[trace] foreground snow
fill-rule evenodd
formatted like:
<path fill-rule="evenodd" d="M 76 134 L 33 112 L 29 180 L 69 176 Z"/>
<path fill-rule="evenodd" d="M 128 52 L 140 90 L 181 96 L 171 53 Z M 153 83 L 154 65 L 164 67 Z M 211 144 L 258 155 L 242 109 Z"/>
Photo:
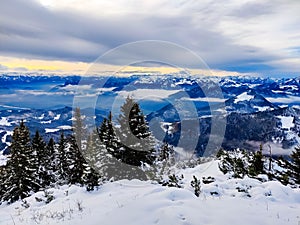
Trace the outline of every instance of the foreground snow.
<path fill-rule="evenodd" d="M 9 205 L 4 204 L 0 206 L 0 224 L 27 224 L 70 224 L 75 225 L 79 224 L 94 225 L 102 224 L 107 225 L 123 224 L 134 225 L 149 224 L 172 225 L 228 225 L 240 224 L 247 225 L 267 225 L 297 224 L 300 220 L 300 190 L 284 186 L 277 182 L 271 181 L 263 183 L 257 180 L 248 178 L 242 179 L 229 179 L 218 170 L 218 161 L 201 165 L 191 169 L 179 170 L 178 174 L 184 174 L 183 189 L 163 187 L 150 181 L 146 182 L 135 180 L 130 181 L 124 180 L 103 185 L 95 192 L 86 192 L 84 188 L 73 186 L 64 186 L 59 189 L 50 189 L 55 199 L 48 204 L 44 203 L 45 197 L 44 192 L 39 192 L 25 200 L 30 206 L 26 208 L 26 204 L 19 202 Z M 208 184 L 201 183 L 201 194 L 199 198 L 194 195 L 190 183 L 193 175 L 199 178 L 210 176 L 215 177 L 215 182 Z"/>

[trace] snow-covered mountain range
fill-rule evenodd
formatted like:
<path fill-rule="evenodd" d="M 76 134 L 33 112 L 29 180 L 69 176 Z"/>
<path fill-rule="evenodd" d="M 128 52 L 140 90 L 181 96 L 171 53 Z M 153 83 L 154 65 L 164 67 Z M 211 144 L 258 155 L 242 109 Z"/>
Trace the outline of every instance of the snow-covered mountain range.
<path fill-rule="evenodd" d="M 271 145 L 277 154 L 289 154 L 289 150 L 299 142 L 300 122 L 300 78 L 286 79 L 276 79 L 256 77 L 212 77 L 175 75 L 135 75 L 128 77 L 100 77 L 58 76 L 7 74 L 1 74 L 0 79 L 0 149 L 6 151 L 10 141 L 13 128 L 23 119 L 32 132 L 39 130 L 44 137 L 58 137 L 60 130 L 70 132 L 72 121 L 72 110 L 75 106 L 79 106 L 85 114 L 89 123 L 99 124 L 109 111 L 113 111 L 115 120 L 122 100 L 129 95 L 134 97 L 140 104 L 157 138 L 162 140 L 162 136 L 175 146 L 184 132 L 181 128 L 183 123 L 195 126 L 192 122 L 195 118 L 199 119 L 199 131 L 201 138 L 188 134 L 190 138 L 199 139 L 196 150 L 199 154 L 208 141 L 211 129 L 211 117 L 215 116 L 217 121 L 226 119 L 227 123 L 222 148 L 231 149 L 239 147 L 251 150 L 256 149 L 260 143 Z M 176 124 L 177 128 L 167 132 L 164 124 Z"/>

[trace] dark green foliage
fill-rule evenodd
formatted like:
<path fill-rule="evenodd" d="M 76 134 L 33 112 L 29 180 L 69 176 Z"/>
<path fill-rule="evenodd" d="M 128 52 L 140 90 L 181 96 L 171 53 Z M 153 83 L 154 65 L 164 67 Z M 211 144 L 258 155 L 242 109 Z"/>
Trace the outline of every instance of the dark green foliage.
<path fill-rule="evenodd" d="M 68 181 L 69 173 L 69 169 L 67 157 L 67 153 L 68 143 L 65 137 L 63 131 L 60 136 L 59 142 L 58 145 L 57 153 L 58 159 L 57 157 L 57 162 L 56 166 L 58 183 L 61 184 L 66 184 Z"/>
<path fill-rule="evenodd" d="M 84 164 L 84 169 L 82 179 L 83 184 L 86 186 L 87 191 L 93 191 L 95 187 L 99 186 L 99 182 L 100 176 L 95 169 L 88 164 Z"/>
<path fill-rule="evenodd" d="M 292 160 L 289 166 L 290 176 L 293 181 L 297 184 L 300 184 L 300 146 L 297 146 L 293 152 L 292 152 L 291 156 L 291 160 Z"/>
<path fill-rule="evenodd" d="M 216 156 L 219 160 L 221 157 L 226 155 L 226 154 L 225 150 L 221 149 L 217 152 Z"/>
<path fill-rule="evenodd" d="M 174 174 L 171 175 L 169 175 L 167 180 L 165 180 L 161 182 L 159 182 L 163 185 L 161 186 L 175 187 L 180 188 L 184 187 L 182 185 L 182 181 L 184 177 L 183 175 L 179 176 L 178 176 Z"/>
<path fill-rule="evenodd" d="M 131 168 L 122 162 L 123 154 L 120 143 L 114 131 L 112 120 L 112 114 L 110 113 L 107 119 L 104 119 L 100 127 L 99 131 L 99 137 L 96 136 L 96 134 L 92 134 L 90 139 L 91 143 L 90 145 L 93 150 L 96 154 L 97 161 L 96 166 L 97 170 L 101 176 L 108 180 L 128 179 L 133 178 L 130 175 Z"/>
<path fill-rule="evenodd" d="M 87 133 L 83 118 L 83 117 L 81 114 L 80 108 L 76 107 L 73 116 L 73 125 L 72 123 L 73 134 L 75 138 L 77 144 L 80 151 L 84 148 L 83 143 L 82 141 L 86 139 L 86 133 Z"/>
<path fill-rule="evenodd" d="M 83 176 L 85 168 L 86 162 L 81 151 L 80 150 L 75 138 L 72 134 L 68 140 L 70 145 L 67 151 L 66 158 L 67 156 L 68 174 L 68 179 L 69 183 L 74 184 L 82 184 L 83 182 Z"/>
<path fill-rule="evenodd" d="M 200 189 L 200 180 L 196 178 L 198 177 L 194 176 L 193 175 L 193 180 L 191 181 L 191 185 L 194 189 L 194 193 L 198 198 L 201 192 Z"/>
<path fill-rule="evenodd" d="M 101 158 L 101 150 L 105 148 L 105 147 L 100 140 L 98 133 L 95 129 L 90 135 L 88 138 L 86 151 L 85 149 L 84 154 L 84 155 L 86 162 L 84 166 L 83 177 L 83 182 L 86 187 L 88 191 L 94 190 L 95 187 L 99 185 L 100 179 L 101 178 L 100 173 L 99 163 Z"/>
<path fill-rule="evenodd" d="M 1 206 L 1 201 L 2 197 L 5 192 L 5 185 L 4 181 L 5 181 L 7 175 L 6 166 L 0 166 L 0 204 Z"/>
<path fill-rule="evenodd" d="M 202 181 L 204 184 L 208 184 L 214 182 L 215 180 L 215 178 L 210 176 L 206 177 L 202 177 Z"/>
<path fill-rule="evenodd" d="M 100 141 L 105 145 L 108 152 L 108 153 L 112 155 L 118 159 L 122 159 L 123 155 L 123 153 L 121 150 L 120 152 L 121 144 L 119 140 L 116 135 L 114 127 L 112 121 L 112 113 L 110 112 L 107 119 L 105 118 L 102 123 L 98 132 L 99 132 Z"/>
<path fill-rule="evenodd" d="M 145 119 L 145 117 L 140 109 L 139 104 L 129 97 L 127 97 L 126 101 L 121 108 L 121 113 L 118 119 L 120 125 L 120 129 L 116 129 L 118 138 L 120 139 L 121 147 L 119 150 L 121 153 L 121 160 L 125 163 L 135 166 L 140 166 L 144 163 L 152 164 L 155 158 L 154 153 L 155 142 L 148 125 Z"/>
<path fill-rule="evenodd" d="M 168 161 L 172 164 L 176 163 L 175 162 L 175 152 L 173 146 L 170 145 L 166 142 L 164 142 L 160 149 L 159 156 L 159 160 L 162 161 Z"/>
<path fill-rule="evenodd" d="M 36 131 L 35 135 L 32 140 L 32 147 L 35 152 L 36 152 L 37 156 L 38 168 L 37 173 L 39 180 L 39 182 L 42 188 L 46 188 L 46 187 L 50 186 L 50 184 L 54 182 L 54 175 L 52 170 L 51 159 L 52 153 L 53 155 L 52 149 L 48 148 L 48 147 L 41 136 L 40 135 L 38 131 Z"/>
<path fill-rule="evenodd" d="M 10 149 L 11 154 L 7 163 L 6 169 L 6 173 L 2 187 L 3 187 L 5 191 L 2 197 L 4 201 L 13 202 L 20 199 L 30 196 L 31 193 L 38 191 L 40 187 L 37 174 L 38 167 L 37 158 L 37 154 L 31 146 L 30 138 L 30 134 L 28 129 L 22 120 L 19 126 L 14 129 L 12 137 L 12 141 Z"/>
<path fill-rule="evenodd" d="M 256 175 L 264 173 L 264 164 L 262 152 L 262 149 L 260 149 L 260 150 L 254 153 L 253 160 L 252 159 L 251 164 L 249 168 L 249 175 L 253 176 L 257 176 Z"/>
<path fill-rule="evenodd" d="M 219 153 L 220 160 L 219 167 L 221 171 L 225 174 L 230 172 L 234 174 L 231 175 L 235 178 L 240 178 L 244 177 L 247 173 L 246 167 L 246 163 L 248 160 L 248 156 L 246 152 L 244 151 L 235 151 L 231 154 L 230 154 L 227 152 L 223 151 L 221 154 Z"/>
<path fill-rule="evenodd" d="M 50 139 L 46 147 L 48 155 L 49 161 L 49 167 L 50 165 L 49 171 L 53 180 L 52 184 L 53 183 L 55 183 L 57 175 L 58 175 L 58 167 L 59 161 L 58 163 L 59 158 L 58 153 L 58 149 L 57 149 L 53 138 L 50 138 Z"/>

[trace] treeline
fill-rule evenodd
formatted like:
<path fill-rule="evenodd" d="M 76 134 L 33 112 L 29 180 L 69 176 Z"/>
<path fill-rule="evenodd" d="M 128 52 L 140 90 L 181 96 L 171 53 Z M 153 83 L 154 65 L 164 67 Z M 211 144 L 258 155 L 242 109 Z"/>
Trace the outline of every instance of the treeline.
<path fill-rule="evenodd" d="M 255 152 L 251 152 L 243 150 L 239 150 L 229 151 L 220 150 L 217 154 L 217 158 L 220 160 L 219 165 L 220 170 L 225 174 L 229 174 L 234 178 L 242 178 L 246 176 L 258 179 L 264 181 L 265 177 L 269 180 L 276 180 L 281 182 L 282 184 L 287 185 L 295 186 L 300 185 L 300 146 L 296 147 L 290 156 L 290 160 L 286 160 L 281 156 L 277 159 L 262 154 L 262 145 L 259 150 Z"/>
<path fill-rule="evenodd" d="M 75 184 L 85 186 L 89 192 L 106 180 L 129 179 L 149 179 L 150 175 L 146 173 L 144 168 L 149 166 L 158 161 L 164 161 L 169 158 L 169 154 L 174 153 L 173 149 L 165 143 L 160 147 L 156 146 L 156 142 L 150 131 L 147 123 L 138 103 L 128 96 L 125 102 L 121 109 L 121 113 L 118 119 L 118 126 L 113 125 L 111 112 L 103 121 L 101 125 L 91 132 L 89 132 L 84 122 L 84 117 L 81 113 L 79 108 L 74 109 L 72 135 L 66 137 L 62 131 L 57 143 L 51 138 L 47 144 L 37 131 L 31 140 L 29 130 L 23 121 L 14 129 L 7 164 L 0 168 L 0 202 L 6 201 L 9 203 L 25 198 L 38 191 L 45 190 L 50 187 L 67 184 Z"/>

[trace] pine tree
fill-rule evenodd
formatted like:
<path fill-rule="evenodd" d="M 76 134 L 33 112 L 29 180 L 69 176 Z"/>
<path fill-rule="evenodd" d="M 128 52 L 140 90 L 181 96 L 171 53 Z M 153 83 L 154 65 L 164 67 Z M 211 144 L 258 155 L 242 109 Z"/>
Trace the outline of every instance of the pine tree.
<path fill-rule="evenodd" d="M 300 146 L 297 146 L 293 152 L 292 151 L 291 158 L 291 162 L 289 168 L 290 166 L 290 176 L 292 179 L 296 184 L 300 184 Z"/>
<path fill-rule="evenodd" d="M 93 191 L 95 187 L 99 186 L 99 182 L 100 178 L 99 174 L 97 173 L 95 169 L 88 164 L 84 164 L 84 169 L 82 178 L 82 182 L 86 187 L 87 191 Z"/>
<path fill-rule="evenodd" d="M 108 118 L 104 119 L 98 131 L 99 136 L 99 140 L 94 139 L 94 143 L 95 147 L 93 148 L 97 149 L 98 154 L 97 159 L 97 170 L 103 179 L 113 180 L 128 179 L 132 179 L 137 178 L 143 180 L 147 179 L 146 175 L 142 169 L 128 164 L 124 163 L 125 153 L 126 155 L 125 149 L 122 145 L 115 132 L 116 128 L 113 126 L 112 119 L 112 115 L 113 114 L 109 113 Z"/>
<path fill-rule="evenodd" d="M 131 98 L 127 97 L 125 102 L 121 109 L 121 113 L 118 119 L 120 126 L 118 130 L 118 136 L 123 147 L 118 150 L 123 152 L 123 156 L 122 161 L 128 164 L 135 166 L 141 166 L 142 163 L 152 164 L 155 159 L 153 155 L 154 151 L 155 143 L 154 139 L 149 129 L 149 127 L 141 110 L 138 103 Z"/>
<path fill-rule="evenodd" d="M 0 165 L 0 206 L 1 204 L 1 203 L 3 196 L 4 195 L 6 190 L 5 185 L 5 180 L 7 176 L 7 172 L 6 165 L 2 165 L 1 167 Z"/>
<path fill-rule="evenodd" d="M 164 142 L 160 149 L 159 158 L 160 161 L 168 161 L 172 164 L 176 163 L 175 162 L 175 152 L 173 146 L 171 146 L 166 142 Z"/>
<path fill-rule="evenodd" d="M 89 135 L 87 143 L 87 147 L 84 154 L 85 154 L 85 158 L 86 162 L 84 165 L 83 178 L 82 177 L 83 183 L 86 187 L 88 191 L 94 190 L 94 187 L 98 186 L 101 177 L 100 176 L 99 171 L 97 167 L 99 159 L 99 153 L 100 148 L 98 140 L 99 140 L 99 136 L 97 130 L 95 130 Z"/>
<path fill-rule="evenodd" d="M 69 178 L 69 182 L 72 184 L 82 184 L 83 182 L 83 176 L 85 168 L 86 162 L 74 136 L 75 135 L 71 135 L 68 140 L 70 145 L 70 147 L 69 147 L 66 155 L 67 159 L 67 164 L 69 168 L 68 172 Z"/>
<path fill-rule="evenodd" d="M 45 142 L 41 136 L 40 135 L 38 131 L 36 131 L 35 135 L 32 140 L 32 147 L 34 151 L 35 151 L 37 155 L 38 165 L 38 169 L 37 173 L 41 187 L 45 188 L 49 186 L 50 184 L 54 182 L 54 178 L 52 173 L 51 172 L 52 168 L 51 167 L 51 152 L 49 152 Z"/>
<path fill-rule="evenodd" d="M 247 162 L 249 161 L 248 154 L 246 151 L 234 150 L 233 152 L 229 152 L 221 150 L 220 150 L 218 154 L 217 154 L 220 160 L 219 167 L 219 168 L 224 174 L 231 173 L 234 178 L 243 178 L 247 173 Z"/>
<path fill-rule="evenodd" d="M 84 164 L 84 168 L 82 180 L 88 191 L 94 190 L 94 187 L 99 186 L 100 176 L 96 167 L 97 161 L 98 161 L 97 156 L 97 145 L 95 150 L 95 147 L 93 137 L 99 138 L 97 130 L 94 130 L 89 136 L 87 142 L 87 146 L 84 152 L 85 158 L 86 163 Z"/>
<path fill-rule="evenodd" d="M 14 129 L 12 137 L 12 142 L 10 148 L 11 154 L 7 163 L 7 173 L 3 184 L 5 191 L 3 195 L 3 200 L 11 202 L 30 196 L 31 193 L 39 190 L 40 186 L 37 177 L 38 164 L 37 157 L 36 153 L 31 146 L 29 129 L 25 125 L 23 121 L 22 121 L 19 126 Z"/>
<path fill-rule="evenodd" d="M 99 129 L 98 130 L 100 141 L 105 145 L 108 152 L 110 154 L 118 159 L 122 159 L 123 155 L 123 153 L 124 152 L 120 151 L 121 145 L 120 141 L 116 135 L 112 120 L 112 113 L 110 112 L 107 119 L 105 117 Z"/>
<path fill-rule="evenodd" d="M 65 184 L 69 182 L 69 168 L 68 164 L 67 155 L 68 144 L 63 132 L 61 132 L 57 150 L 57 155 L 58 155 L 56 164 L 57 178 L 56 178 L 58 183 L 61 184 Z"/>
<path fill-rule="evenodd" d="M 96 166 L 97 170 L 103 179 L 109 180 L 113 179 L 114 180 L 118 180 L 127 178 L 128 179 L 132 178 L 129 171 L 133 170 L 123 163 L 122 164 L 123 151 L 120 151 L 121 146 L 119 141 L 114 131 L 114 128 L 112 122 L 112 115 L 110 112 L 108 118 L 103 120 L 103 121 L 98 132 L 99 137 L 92 133 L 91 140 L 91 147 L 96 154 L 97 161 Z"/>
<path fill-rule="evenodd" d="M 201 192 L 200 189 L 200 180 L 198 179 L 197 178 L 194 174 L 193 176 L 193 180 L 191 181 L 191 185 L 194 189 L 194 194 L 198 197 L 199 197 Z"/>
<path fill-rule="evenodd" d="M 56 180 L 56 178 L 54 177 L 58 176 L 58 166 L 59 158 L 58 151 L 57 149 L 53 138 L 50 138 L 50 139 L 46 147 L 49 158 L 49 172 L 51 175 L 52 179 L 53 179 L 51 183 L 54 183 Z"/>
<path fill-rule="evenodd" d="M 259 174 L 262 174 L 264 171 L 264 165 L 262 151 L 262 146 L 260 146 L 260 150 L 254 153 L 253 159 L 250 166 L 249 170 L 249 174 L 253 176 L 255 176 Z"/>
<path fill-rule="evenodd" d="M 73 133 L 74 136 L 80 151 L 82 151 L 84 148 L 84 141 L 86 138 L 86 129 L 83 118 L 84 118 L 81 114 L 80 108 L 76 108 L 74 112 L 73 121 L 72 127 Z"/>

